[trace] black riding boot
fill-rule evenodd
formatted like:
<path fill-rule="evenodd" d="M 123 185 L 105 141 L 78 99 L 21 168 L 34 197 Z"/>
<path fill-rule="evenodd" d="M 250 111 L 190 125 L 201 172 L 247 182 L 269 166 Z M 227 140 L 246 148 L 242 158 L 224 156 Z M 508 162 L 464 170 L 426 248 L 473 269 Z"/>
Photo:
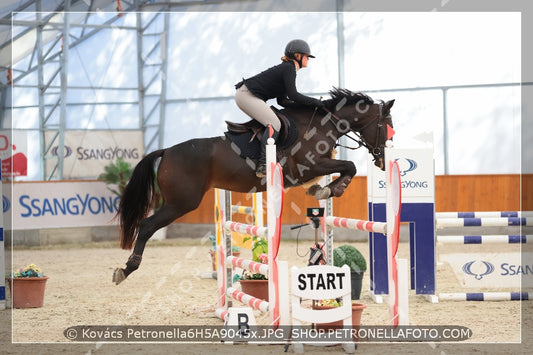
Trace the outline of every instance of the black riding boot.
<path fill-rule="evenodd" d="M 268 132 L 269 131 L 268 126 L 265 130 L 261 139 L 261 155 L 258 161 L 257 160 L 256 171 L 256 176 L 260 178 L 262 178 L 266 176 L 266 147 L 268 138 L 270 138 Z M 273 129 L 272 130 L 273 132 L 272 137 L 275 141 L 276 140 L 279 134 L 279 132 Z"/>

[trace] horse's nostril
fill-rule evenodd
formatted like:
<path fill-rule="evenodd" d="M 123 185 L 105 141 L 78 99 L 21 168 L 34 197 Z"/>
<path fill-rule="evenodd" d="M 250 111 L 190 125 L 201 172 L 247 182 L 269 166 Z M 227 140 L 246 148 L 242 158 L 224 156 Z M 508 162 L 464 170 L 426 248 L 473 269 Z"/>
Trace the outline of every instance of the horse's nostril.
<path fill-rule="evenodd" d="M 381 158 L 377 158 L 379 159 L 376 159 L 374 163 L 376 167 L 377 167 L 382 170 L 385 170 L 384 167 L 383 159 Z"/>

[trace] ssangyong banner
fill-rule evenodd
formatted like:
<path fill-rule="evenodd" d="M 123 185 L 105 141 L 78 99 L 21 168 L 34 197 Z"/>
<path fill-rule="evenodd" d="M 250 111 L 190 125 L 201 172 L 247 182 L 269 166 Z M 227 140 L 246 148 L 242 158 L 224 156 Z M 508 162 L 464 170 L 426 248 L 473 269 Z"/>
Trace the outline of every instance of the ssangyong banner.
<path fill-rule="evenodd" d="M 401 185 L 402 193 L 402 203 L 434 203 L 435 195 L 433 149 L 430 148 L 416 149 L 394 148 L 386 151 L 386 161 L 392 160 L 397 162 L 400 170 Z M 368 172 L 367 189 L 369 200 L 376 202 L 384 202 L 386 197 L 386 184 L 385 173 L 374 166 L 373 162 L 369 159 L 368 164 Z"/>
<path fill-rule="evenodd" d="M 115 216 L 120 198 L 108 190 L 105 183 L 98 181 L 75 182 L 65 181 L 58 182 L 22 182 L 11 184 L 3 184 L 3 200 L 4 214 L 8 215 L 12 211 L 12 227 L 9 221 L 5 220 L 5 228 L 14 230 L 31 229 L 73 227 L 103 226 L 116 224 Z"/>
<path fill-rule="evenodd" d="M 529 287 L 533 287 L 533 266 L 531 262 L 533 254 L 518 250 L 514 252 L 509 252 L 485 253 L 481 252 L 475 253 L 456 253 L 452 254 L 440 253 L 439 259 L 449 263 L 460 284 L 464 287 L 480 289 L 487 288 L 510 288 L 517 289 Z"/>
<path fill-rule="evenodd" d="M 87 131 L 65 131 L 63 174 L 63 178 L 95 178 L 100 174 L 104 172 L 104 167 L 120 158 L 131 163 L 133 167 L 142 157 L 144 153 L 142 132 L 138 130 L 132 131 L 87 130 Z M 50 173 L 57 161 L 54 159 L 48 159 L 46 165 L 47 174 Z M 52 145 L 51 152 L 53 155 L 57 155 L 59 150 L 58 145 L 59 142 L 57 138 Z M 46 132 L 45 137 L 47 144 L 54 138 L 55 132 Z"/>
<path fill-rule="evenodd" d="M 25 131 L 17 130 L 0 130 L 0 158 L 2 162 L 1 167 L 2 177 L 6 177 L 27 176 L 28 149 L 27 148 L 27 134 Z"/>

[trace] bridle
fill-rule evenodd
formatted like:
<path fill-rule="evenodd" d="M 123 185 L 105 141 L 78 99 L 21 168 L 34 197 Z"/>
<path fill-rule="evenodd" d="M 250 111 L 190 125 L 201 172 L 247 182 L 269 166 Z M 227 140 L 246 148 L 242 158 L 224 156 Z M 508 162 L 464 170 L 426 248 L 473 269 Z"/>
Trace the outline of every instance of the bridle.
<path fill-rule="evenodd" d="M 383 157 L 384 149 L 383 151 L 384 145 L 374 146 L 368 142 L 360 132 L 362 132 L 368 127 L 376 121 L 372 118 L 370 121 L 356 131 L 352 129 L 350 130 L 355 134 L 357 138 L 354 138 L 348 135 L 347 137 L 357 143 L 359 145 L 357 147 L 353 147 L 342 145 L 336 142 L 336 146 L 347 148 L 353 150 L 358 149 L 362 146 L 368 149 L 373 156 L 375 160 Z M 379 111 L 376 118 L 377 122 L 376 139 L 375 141 L 377 145 L 379 144 L 383 129 L 384 125 L 383 107 L 384 103 L 381 101 L 379 104 Z M 326 107 L 322 108 L 328 113 L 329 119 L 335 126 L 336 122 L 332 120 L 334 119 L 338 122 L 343 120 L 330 110 Z"/>

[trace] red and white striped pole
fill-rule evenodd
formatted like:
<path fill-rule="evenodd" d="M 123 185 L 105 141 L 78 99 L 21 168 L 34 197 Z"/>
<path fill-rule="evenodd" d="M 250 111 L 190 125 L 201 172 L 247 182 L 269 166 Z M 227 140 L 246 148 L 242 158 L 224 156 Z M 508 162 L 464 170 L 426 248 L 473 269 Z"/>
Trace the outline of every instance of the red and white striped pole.
<path fill-rule="evenodd" d="M 392 326 L 405 325 L 409 325 L 408 312 L 408 290 L 407 277 L 408 273 L 407 266 L 407 260 L 403 259 L 397 259 L 397 253 L 399 244 L 400 224 L 401 202 L 401 183 L 399 167 L 397 162 L 387 160 L 388 164 L 387 179 L 387 254 L 388 269 L 389 289 L 389 312 Z"/>

